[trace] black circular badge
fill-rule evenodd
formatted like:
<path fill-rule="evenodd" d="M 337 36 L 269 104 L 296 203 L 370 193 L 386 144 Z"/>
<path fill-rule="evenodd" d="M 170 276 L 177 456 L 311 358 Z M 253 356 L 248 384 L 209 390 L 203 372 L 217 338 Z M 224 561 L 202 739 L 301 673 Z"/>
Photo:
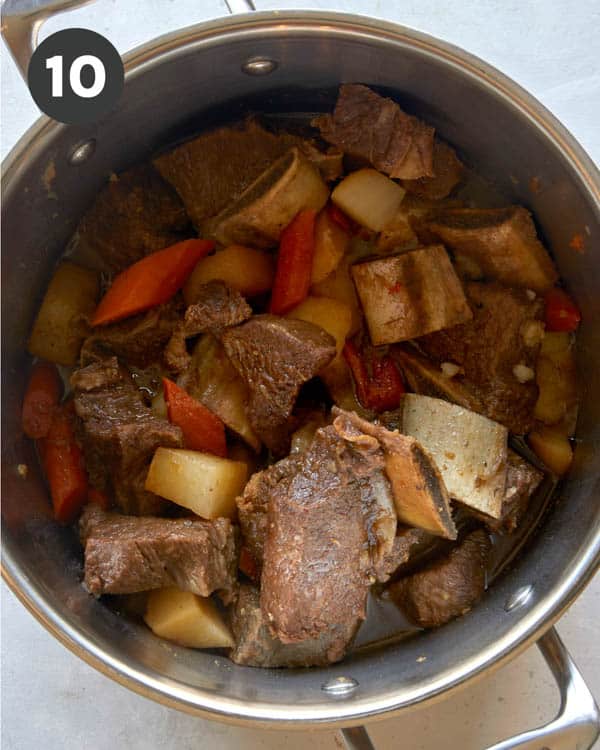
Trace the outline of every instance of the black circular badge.
<path fill-rule="evenodd" d="M 67 124 L 80 124 L 96 120 L 113 108 L 119 100 L 124 85 L 124 70 L 121 58 L 115 47 L 103 36 L 93 31 L 79 28 L 73 28 L 58 32 L 45 39 L 34 52 L 28 68 L 28 84 L 32 97 L 43 112 L 54 119 Z"/>

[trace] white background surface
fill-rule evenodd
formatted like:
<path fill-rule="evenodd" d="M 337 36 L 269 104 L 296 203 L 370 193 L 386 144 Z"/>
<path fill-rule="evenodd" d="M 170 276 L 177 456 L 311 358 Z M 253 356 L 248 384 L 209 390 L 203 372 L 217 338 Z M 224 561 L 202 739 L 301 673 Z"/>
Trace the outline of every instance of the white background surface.
<path fill-rule="evenodd" d="M 311 748 L 315 750 L 333 750 L 342 746 L 333 732 L 289 733 L 246 730 L 197 719 L 160 706 L 131 693 L 96 672 L 68 652 L 40 627 L 2 584 L 2 749 L 9 750 L 40 748 L 47 750 L 147 750 L 151 748 L 202 748 L 262 750 Z M 600 60 L 598 38 L 600 30 L 600 3 L 596 0 L 577 0 L 572 4 L 551 0 L 456 0 L 452 3 L 431 0 L 319 2 L 306 0 L 301 7 L 339 9 L 384 17 L 450 41 L 489 61 L 533 93 L 568 127 L 596 162 L 600 162 Z M 557 694 L 550 675 L 535 647 L 502 669 L 432 706 L 425 706 L 405 716 L 372 725 L 371 734 L 377 748 L 411 750 L 477 750 L 496 740 L 549 719 L 557 709 Z M 159 34 L 226 13 L 225 4 L 216 0 L 101 0 L 48 23 L 41 36 L 69 26 L 84 26 L 104 34 L 123 52 Z M 600 582 L 598 576 L 558 625 L 558 629 L 597 699 L 600 699 L 600 650 L 599 646 Z M 3 157 L 39 114 L 4 47 L 2 47 L 2 118 L 1 151 Z M 299 3 L 257 0 L 259 10 L 298 7 Z"/>

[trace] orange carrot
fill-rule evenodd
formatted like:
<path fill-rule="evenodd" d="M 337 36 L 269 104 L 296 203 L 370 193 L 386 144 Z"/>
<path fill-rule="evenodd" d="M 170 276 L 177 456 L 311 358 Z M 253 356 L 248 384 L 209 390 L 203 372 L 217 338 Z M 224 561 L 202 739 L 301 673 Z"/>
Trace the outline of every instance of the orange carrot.
<path fill-rule="evenodd" d="M 45 437 L 49 431 L 54 411 L 59 404 L 62 393 L 62 383 L 59 373 L 54 365 L 46 362 L 38 362 L 32 369 L 23 402 L 22 411 L 22 425 L 24 433 L 33 440 Z"/>
<path fill-rule="evenodd" d="M 311 209 L 307 209 L 299 212 L 286 228 L 281 232 L 276 273 L 271 297 L 270 312 L 277 315 L 283 315 L 303 301 L 307 295 L 310 287 L 311 275 L 315 244 L 315 223 L 317 212 Z"/>
<path fill-rule="evenodd" d="M 208 254 L 214 248 L 214 241 L 191 239 L 180 242 L 165 249 L 151 254 L 127 268 L 114 279 L 110 287 L 98 306 L 91 322 L 93 326 L 114 322 L 133 315 L 168 301 L 183 285 L 199 260 Z"/>
<path fill-rule="evenodd" d="M 181 428 L 186 446 L 190 449 L 214 454 L 223 457 L 227 455 L 224 423 L 215 414 L 173 382 L 163 377 L 164 398 L 166 403 L 169 421 Z"/>
<path fill-rule="evenodd" d="M 75 439 L 72 410 L 69 405 L 56 408 L 47 436 L 37 441 L 45 473 L 50 489 L 56 519 L 61 522 L 68 523 L 74 520 L 86 500 L 88 493 L 87 475 L 84 466 L 82 453 Z"/>

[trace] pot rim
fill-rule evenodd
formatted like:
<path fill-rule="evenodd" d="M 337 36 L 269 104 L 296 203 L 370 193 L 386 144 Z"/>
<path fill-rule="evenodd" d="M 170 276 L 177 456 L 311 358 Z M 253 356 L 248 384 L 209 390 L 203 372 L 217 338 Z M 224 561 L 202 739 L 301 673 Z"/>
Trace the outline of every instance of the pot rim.
<path fill-rule="evenodd" d="M 438 699 L 466 682 L 499 667 L 525 650 L 559 618 L 586 586 L 600 563 L 600 532 L 599 528 L 586 546 L 581 548 L 558 586 L 534 605 L 501 639 L 437 679 L 390 696 L 346 703 L 334 701 L 314 706 L 289 708 L 216 696 L 199 688 L 188 689 L 157 674 L 144 671 L 106 653 L 92 641 L 85 637 L 45 600 L 43 593 L 32 585 L 3 544 L 1 572 L 5 581 L 20 601 L 42 625 L 64 645 L 91 666 L 122 685 L 164 705 L 204 717 L 234 724 L 305 729 L 308 724 L 318 724 L 321 728 L 351 726 L 359 722 L 389 717 L 426 700 Z M 530 94 L 491 65 L 455 46 L 418 31 L 382 20 L 340 12 L 302 11 L 264 11 L 205 22 L 158 37 L 124 55 L 126 83 L 152 66 L 195 44 L 222 44 L 232 35 L 246 35 L 286 26 L 289 32 L 328 32 L 416 47 L 471 78 L 482 82 L 549 140 L 569 163 L 594 207 L 600 224 L 600 173 L 589 156 L 562 124 Z M 67 126 L 42 116 L 23 135 L 2 163 L 2 187 L 5 191 L 18 176 L 22 164 L 59 130 Z"/>

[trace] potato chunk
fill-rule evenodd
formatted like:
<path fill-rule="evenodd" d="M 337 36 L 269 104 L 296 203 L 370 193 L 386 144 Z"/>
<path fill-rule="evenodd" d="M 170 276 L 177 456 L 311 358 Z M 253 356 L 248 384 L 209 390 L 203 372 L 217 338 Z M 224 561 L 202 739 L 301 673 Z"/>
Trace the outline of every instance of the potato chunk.
<path fill-rule="evenodd" d="M 274 277 L 274 260 L 271 254 L 241 245 L 230 245 L 224 249 L 202 259 L 196 266 L 183 288 L 183 294 L 187 305 L 193 304 L 197 301 L 200 288 L 209 281 L 220 280 L 226 283 L 230 287 L 249 297 L 264 293 L 271 289 Z"/>
<path fill-rule="evenodd" d="M 507 470 L 507 444 L 508 432 L 505 427 L 481 415 L 445 401 L 415 394 L 405 394 L 402 405 L 402 432 L 416 438 L 432 457 L 440 472 L 451 497 L 494 518 L 500 518 L 505 490 Z"/>
<path fill-rule="evenodd" d="M 185 647 L 196 648 L 222 648 L 234 646 L 234 640 L 211 598 L 202 598 L 190 592 L 185 592 L 173 587 L 153 590 L 148 597 L 144 618 L 146 623 L 156 635 Z"/>
<path fill-rule="evenodd" d="M 539 391 L 538 399 L 535 406 L 534 415 L 537 419 L 549 425 L 555 424 L 565 419 L 569 413 L 576 411 L 577 399 L 577 387 L 576 368 L 572 338 L 568 333 L 547 332 L 544 337 L 536 366 L 536 379 Z"/>
<path fill-rule="evenodd" d="M 443 211 L 429 222 L 428 227 L 440 240 L 452 250 L 457 263 L 472 278 L 487 277 L 509 285 L 531 289 L 537 292 L 543 292 L 551 288 L 558 279 L 558 274 L 550 257 L 537 237 L 535 227 L 528 211 L 523 207 L 511 206 L 497 209 L 479 209 L 465 208 Z"/>
<path fill-rule="evenodd" d="M 331 198 L 333 202 L 355 221 L 371 230 L 379 232 L 395 217 L 405 194 L 405 190 L 392 180 L 376 170 L 371 168 L 365 168 L 353 172 L 340 182 L 333 192 Z"/>
<path fill-rule="evenodd" d="M 51 280 L 34 324 L 28 346 L 29 353 L 49 361 L 71 367 L 77 362 L 83 340 L 89 331 L 88 322 L 96 306 L 99 294 L 99 279 L 97 273 L 65 260 L 58 267 Z"/>
<path fill-rule="evenodd" d="M 329 197 L 329 191 L 317 168 L 295 148 L 291 148 L 287 153 L 275 162 L 252 183 L 234 203 L 208 223 L 207 231 L 224 245 L 238 243 L 259 248 L 273 247 L 278 243 L 281 232 L 301 210 L 308 209 L 321 210 Z"/>
<path fill-rule="evenodd" d="M 341 353 L 352 326 L 352 312 L 350 306 L 340 300 L 324 297 L 316 297 L 310 296 L 288 313 L 287 317 L 303 320 L 312 323 L 321 327 L 335 339 L 337 357 Z"/>
<path fill-rule="evenodd" d="M 315 226 L 315 244 L 311 277 L 311 284 L 319 283 L 329 276 L 338 266 L 348 249 L 350 242 L 350 237 L 331 217 L 328 211 L 324 209 L 317 218 Z"/>
<path fill-rule="evenodd" d="M 366 319 L 372 342 L 375 346 L 403 341 L 465 322 L 472 318 L 472 313 L 464 294 L 463 288 L 442 245 L 433 245 L 401 254 L 362 262 L 354 265 L 351 270 Z"/>
<path fill-rule="evenodd" d="M 530 445 L 536 454 L 551 471 L 558 476 L 562 476 L 567 472 L 571 465 L 573 457 L 573 453 L 572 448 L 567 436 L 559 431 L 552 427 L 543 426 L 529 434 L 528 440 Z"/>
<path fill-rule="evenodd" d="M 190 450 L 162 448 L 156 450 L 145 481 L 145 488 L 186 508 L 205 519 L 212 519 L 220 517 L 233 517 L 236 508 L 235 499 L 242 490 L 247 480 L 248 464 Z"/>

